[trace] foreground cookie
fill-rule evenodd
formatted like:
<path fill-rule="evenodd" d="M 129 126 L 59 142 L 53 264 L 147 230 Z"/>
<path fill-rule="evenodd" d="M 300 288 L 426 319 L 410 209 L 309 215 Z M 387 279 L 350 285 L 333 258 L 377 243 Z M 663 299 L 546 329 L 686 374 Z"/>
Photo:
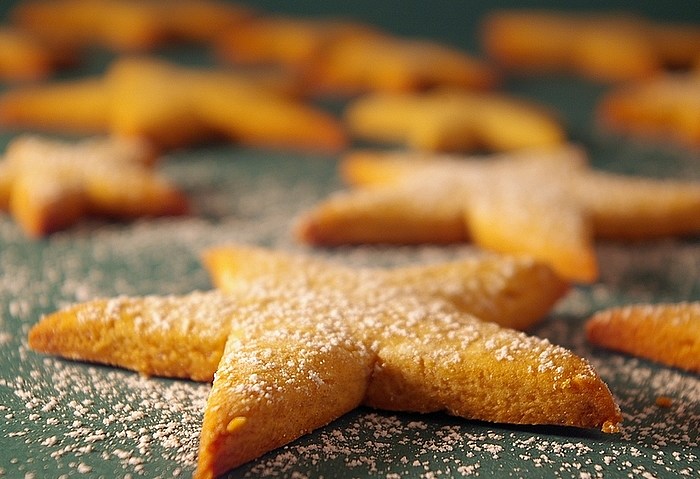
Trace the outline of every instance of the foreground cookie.
<path fill-rule="evenodd" d="M 182 147 L 221 137 L 249 145 L 284 147 L 303 149 L 336 150 L 345 145 L 345 136 L 341 125 L 332 116 L 302 102 L 293 95 L 294 85 L 281 78 L 259 78 L 220 71 L 189 69 L 153 59 L 126 58 L 115 61 L 104 76 L 10 91 L 0 97 L 0 123 L 9 126 L 66 130 L 80 133 L 101 131 L 123 136 L 145 138 L 162 148 Z"/>
<path fill-rule="evenodd" d="M 657 22 L 629 14 L 601 13 L 570 13 L 539 10 L 504 10 L 495 12 L 487 16 L 482 27 L 482 42 L 489 55 L 503 65 L 511 69 L 532 72 L 563 71 L 575 72 L 597 80 L 608 81 L 624 81 L 650 77 L 667 67 L 688 68 L 700 52 L 700 26 L 689 24 L 677 24 Z"/>
<path fill-rule="evenodd" d="M 436 295 L 426 295 L 408 285 L 389 286 L 381 276 L 366 275 L 361 285 L 346 285 L 341 281 L 315 283 L 302 275 L 269 274 L 248 282 L 243 276 L 235 291 L 198 293 L 175 297 L 114 298 L 78 304 L 43 318 L 30 332 L 29 345 L 35 350 L 133 368 L 143 372 L 207 380 L 216 368 L 214 383 L 205 409 L 196 477 L 214 477 L 324 425 L 361 404 L 390 410 L 423 412 L 444 411 L 470 419 L 519 424 L 553 424 L 615 431 L 622 417 L 608 389 L 586 361 L 553 344 L 476 318 Z M 219 354 L 218 368 L 213 364 Z"/>
<path fill-rule="evenodd" d="M 339 290 L 365 296 L 373 289 L 387 289 L 408 294 L 418 291 L 423 295 L 449 303 L 461 311 L 507 327 L 525 329 L 544 317 L 568 289 L 568 285 L 544 265 L 525 259 L 489 255 L 450 262 L 388 269 L 356 269 L 308 256 L 287 254 L 254 247 L 228 245 L 204 251 L 203 260 L 217 289 L 229 294 L 192 293 L 185 298 L 121 298 L 98 300 L 68 308 L 43 318 L 30 335 L 30 343 L 35 349 L 76 359 L 102 362 L 136 371 L 151 376 L 181 377 L 201 381 L 212 381 L 230 327 L 229 320 L 246 297 L 255 294 L 254 285 L 263 290 L 298 285 L 315 290 Z M 156 348 L 137 348 L 135 342 L 145 341 L 151 344 L 168 344 L 168 353 Z M 158 328 L 158 314 L 167 319 L 168 328 Z M 98 335 L 101 341 L 92 341 Z"/>
<path fill-rule="evenodd" d="M 522 148 L 555 146 L 564 142 L 565 134 L 557 119 L 543 107 L 502 95 L 453 90 L 439 90 L 422 94 L 377 94 L 361 98 L 350 104 L 346 111 L 345 118 L 350 131 L 359 138 L 387 143 L 401 143 L 415 149 L 431 151 L 463 151 L 479 149 L 502 151 Z"/>
<path fill-rule="evenodd" d="M 24 136 L 11 141 L 0 165 L 0 210 L 8 210 L 28 236 L 39 237 L 70 226 L 86 215 L 98 215 L 116 218 L 184 214 L 187 210 L 187 201 L 183 194 L 164 178 L 158 175 L 149 165 L 153 160 L 153 151 L 146 143 L 137 140 L 91 139 L 76 143 L 67 143 L 34 137 Z"/>
<path fill-rule="evenodd" d="M 248 9 L 229 2 L 219 2 L 215 0 L 30 0 L 19 4 L 10 14 L 13 22 L 25 30 L 49 41 L 81 47 L 88 47 L 98 45 L 119 51 L 151 49 L 174 40 L 209 41 L 220 32 L 248 19 L 252 15 Z"/>
<path fill-rule="evenodd" d="M 509 328 L 525 330 L 543 318 L 568 290 L 568 284 L 560 278 L 547 266 L 529 259 L 488 254 L 441 263 L 385 269 L 373 268 L 353 268 L 310 256 L 294 255 L 259 248 L 229 245 L 208 249 L 203 254 L 203 261 L 215 286 L 222 291 L 233 293 L 246 288 L 254 281 L 262 281 L 267 278 L 303 281 L 311 288 L 335 287 L 352 291 L 366 288 L 368 284 L 380 284 L 386 287 L 420 291 L 424 295 L 432 296 L 449 302 L 462 311 Z"/>
<path fill-rule="evenodd" d="M 214 477 L 296 437 L 325 424 L 360 404 L 389 410 L 425 412 L 444 411 L 462 417 L 497 422 L 535 424 L 550 423 L 602 428 L 612 433 L 621 417 L 608 391 L 588 363 L 565 350 L 543 341 L 465 316 L 446 303 L 384 289 L 366 300 L 327 291 L 292 291 L 281 301 L 272 300 L 240 310 L 245 324 L 234 327 L 221 360 L 205 412 L 196 477 Z"/>
<path fill-rule="evenodd" d="M 676 304 L 636 305 L 608 309 L 597 313 L 588 320 L 586 327 L 588 340 L 596 345 L 656 361 L 666 365 L 700 373 L 700 303 L 680 303 Z"/>
<path fill-rule="evenodd" d="M 638 138 L 653 138 L 664 141 L 673 142 L 696 148 L 700 146 L 700 70 L 694 74 L 688 73 L 667 74 L 647 81 L 635 83 L 620 87 L 604 95 L 597 109 L 597 115 L 601 126 L 611 130 L 631 135 Z"/>
<path fill-rule="evenodd" d="M 362 188 L 337 194 L 300 217 L 296 233 L 303 242 L 319 245 L 332 245 L 360 243 L 451 243 L 470 240 L 487 249 L 509 253 L 527 254 L 550 265 L 563 277 L 579 282 L 593 282 L 598 276 L 598 264 L 594 248 L 594 238 L 641 239 L 672 235 L 697 234 L 700 230 L 700 184 L 692 182 L 666 181 L 621 176 L 590 169 L 582 152 L 574 147 L 556 149 L 523 151 L 492 158 L 427 157 L 419 154 L 393 153 L 357 153 L 349 156 L 342 165 L 345 180 Z"/>

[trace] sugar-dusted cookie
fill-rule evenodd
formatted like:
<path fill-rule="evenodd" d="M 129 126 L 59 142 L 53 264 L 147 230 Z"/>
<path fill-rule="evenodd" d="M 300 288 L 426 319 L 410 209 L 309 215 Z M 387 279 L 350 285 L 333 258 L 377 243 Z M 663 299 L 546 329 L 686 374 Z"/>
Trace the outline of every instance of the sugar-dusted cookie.
<path fill-rule="evenodd" d="M 459 151 L 481 149 L 502 151 L 521 148 L 557 146 L 565 141 L 565 132 L 554 114 L 544 107 L 522 100 L 498 94 L 443 89 L 424 93 L 391 94 L 379 93 L 362 97 L 350 104 L 345 113 L 346 124 L 351 133 L 360 138 L 379 142 L 404 144 L 415 149 L 433 151 Z"/>
<path fill-rule="evenodd" d="M 248 19 L 252 13 L 249 9 L 230 2 L 221 2 L 214 0 L 30 0 L 19 4 L 11 13 L 12 21 L 23 29 L 49 41 L 81 47 L 98 45 L 119 51 L 151 49 L 173 40 L 210 41 L 221 31 Z"/>
<path fill-rule="evenodd" d="M 595 345 L 619 351 L 690 371 L 700 373 L 700 302 L 691 303 L 639 304 L 607 309 L 594 314 L 586 324 L 587 339 Z"/>
<path fill-rule="evenodd" d="M 393 293 L 385 289 L 365 301 L 326 291 L 285 294 L 283 301 L 266 301 L 251 308 L 241 308 L 240 315 L 250 319 L 231 333 L 221 360 L 204 415 L 196 478 L 209 478 L 217 476 L 334 419 L 339 415 L 361 404 L 382 409 L 425 412 L 444 411 L 458 416 L 497 422 L 575 424 L 614 430 L 620 417 L 607 389 L 585 361 L 547 342 L 479 321 L 469 321 L 446 303 Z"/>
<path fill-rule="evenodd" d="M 356 153 L 349 156 L 342 166 L 345 179 L 361 188 L 335 194 L 299 218 L 296 235 L 304 242 L 319 245 L 333 245 L 357 243 L 449 243 L 470 240 L 487 249 L 509 253 L 527 254 L 549 264 L 561 275 L 574 281 L 591 282 L 598 278 L 598 265 L 594 248 L 594 237 L 601 237 L 625 240 L 698 233 L 700 229 L 700 183 L 627 177 L 590 169 L 581 150 L 568 146 L 553 150 L 524 150 L 491 158 L 440 157 L 406 153 Z"/>
<path fill-rule="evenodd" d="M 640 138 L 650 138 L 662 141 L 674 142 L 695 148 L 700 147 L 700 72 L 695 74 L 687 73 L 666 74 L 644 81 L 621 86 L 605 94 L 597 107 L 597 119 L 601 127 Z"/>
<path fill-rule="evenodd" d="M 269 289 L 288 286 L 290 290 L 299 285 L 312 290 L 338 290 L 361 295 L 378 288 L 411 294 L 415 291 L 450 303 L 463 312 L 508 327 L 525 329 L 548 313 L 557 300 L 567 291 L 567 284 L 544 265 L 524 259 L 492 255 L 437 264 L 408 266 L 394 269 L 357 269 L 305 255 L 297 255 L 241 245 L 227 245 L 207 249 L 202 256 L 216 289 L 227 294 L 194 293 L 185 297 L 160 297 L 100 299 L 68 307 L 45 317 L 30 333 L 30 343 L 33 348 L 44 352 L 82 360 L 101 362 L 137 371 L 145 375 L 188 378 L 198 381 L 211 381 L 222 353 L 234 310 Z M 136 348 L 134 340 L 155 344 L 169 344 L 170 351 L 166 354 L 151 348 Z M 92 341 L 98 334 L 101 341 Z"/>
<path fill-rule="evenodd" d="M 102 131 L 121 136 L 146 138 L 161 148 L 174 148 L 221 137 L 244 144 L 305 149 L 334 150 L 345 145 L 345 135 L 341 123 L 328 114 L 299 100 L 294 82 L 283 77 L 254 76 L 214 70 L 184 68 L 159 60 L 147 58 L 125 58 L 114 61 L 103 77 L 83 79 L 8 91 L 0 97 L 0 124 L 15 126 L 84 131 Z"/>
<path fill-rule="evenodd" d="M 371 268 L 353 268 L 306 255 L 297 255 L 259 248 L 236 245 L 226 245 L 207 249 L 203 254 L 203 261 L 216 287 L 224 291 L 234 293 L 248 286 L 253 281 L 260 281 L 266 278 L 284 278 L 304 281 L 312 288 L 333 286 L 350 290 L 364 288 L 371 283 L 380 283 L 388 287 L 415 290 L 450 302 L 463 311 L 506 327 L 525 330 L 545 316 L 556 302 L 568 291 L 568 284 L 560 278 L 547 266 L 529 259 L 487 254 L 447 262 L 387 269 Z"/>
<path fill-rule="evenodd" d="M 496 72 L 486 63 L 457 48 L 426 39 L 402 37 L 386 34 L 346 36 L 328 45 L 308 70 L 308 81 L 319 89 L 333 93 L 348 94 L 371 91 L 405 92 L 437 87 L 453 87 L 471 89 L 485 89 L 493 86 L 497 80 Z"/>
<path fill-rule="evenodd" d="M 289 442 L 361 405 L 392 410 L 425 412 L 442 411 L 469 419 L 518 424 L 553 424 L 615 431 L 622 417 L 612 395 L 588 362 L 568 351 L 543 340 L 481 320 L 437 295 L 423 293 L 407 284 L 392 287 L 381 276 L 368 274 L 361 284 L 349 284 L 339 279 L 327 283 L 300 275 L 272 274 L 245 279 L 232 291 L 198 292 L 183 296 L 104 299 L 75 305 L 45 317 L 29 333 L 29 346 L 38 351 L 132 368 L 147 374 L 161 374 L 200 379 L 211 378 L 214 356 L 221 355 L 204 415 L 196 477 L 214 477 Z"/>
<path fill-rule="evenodd" d="M 8 27 L 0 27 L 0 81 L 26 81 L 42 79 L 48 77 L 58 68 L 72 63 L 76 60 L 71 52 L 57 45 L 49 44 L 23 31 Z"/>
<path fill-rule="evenodd" d="M 150 167 L 153 160 L 153 149 L 141 140 L 90 139 L 75 143 L 67 143 L 35 137 L 24 136 L 11 141 L 0 165 L 0 209 L 9 211 L 28 236 L 38 237 L 68 227 L 86 215 L 100 215 L 118 218 L 184 214 L 187 209 L 187 201 L 183 194 Z"/>
<path fill-rule="evenodd" d="M 619 81 L 646 78 L 668 66 L 688 68 L 700 50 L 700 26 L 689 24 L 677 24 L 657 22 L 630 14 L 614 13 L 603 13 L 561 12 L 542 10 L 503 10 L 493 12 L 485 18 L 482 27 L 482 41 L 485 49 L 490 56 L 501 64 L 511 69 L 532 72 L 563 71 L 575 72 L 601 81 Z"/>

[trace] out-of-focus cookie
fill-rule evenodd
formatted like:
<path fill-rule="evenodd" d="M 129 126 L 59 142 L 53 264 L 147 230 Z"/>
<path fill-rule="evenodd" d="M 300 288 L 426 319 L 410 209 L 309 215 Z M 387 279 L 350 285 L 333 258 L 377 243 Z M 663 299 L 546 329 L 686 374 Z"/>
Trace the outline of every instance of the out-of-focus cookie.
<path fill-rule="evenodd" d="M 700 230 L 700 183 L 627 177 L 590 169 L 581 150 L 567 146 L 559 149 L 523 150 L 492 158 L 463 158 L 387 152 L 363 152 L 352 154 L 342 164 L 344 179 L 360 188 L 335 194 L 298 218 L 296 233 L 302 242 L 319 245 L 333 245 L 361 243 L 451 243 L 470 240 L 487 249 L 513 254 L 527 254 L 552 266 L 560 275 L 573 281 L 592 282 L 598 277 L 598 264 L 594 247 L 594 237 L 633 240 L 672 235 L 697 234 Z"/>
<path fill-rule="evenodd" d="M 88 77 L 76 80 L 42 83 L 10 89 L 0 94 L 0 125 L 6 128 L 25 129 L 68 133 L 87 134 L 107 133 L 110 129 L 110 118 L 111 102 L 107 84 L 100 77 Z"/>
<path fill-rule="evenodd" d="M 616 13 L 584 13 L 541 10 L 503 10 L 494 12 L 486 17 L 482 26 L 482 43 L 489 56 L 508 69 L 538 72 L 564 71 L 577 73 L 600 81 L 620 81 L 647 78 L 668 67 L 689 67 L 700 50 L 700 27 L 689 24 L 674 24 L 657 22 L 630 14 Z"/>
<path fill-rule="evenodd" d="M 103 77 L 49 84 L 8 91 L 0 97 L 0 123 L 6 126 L 57 129 L 79 132 L 103 132 L 121 136 L 145 138 L 164 149 L 186 146 L 217 138 L 250 145 L 316 150 L 338 150 L 346 143 L 343 125 L 331 115 L 298 99 L 295 80 L 277 76 L 273 79 L 223 71 L 185 68 L 164 61 L 147 58 L 124 58 L 114 62 Z"/>
<path fill-rule="evenodd" d="M 0 80 L 13 82 L 38 80 L 48 77 L 57 69 L 75 62 L 75 57 L 71 52 L 57 45 L 51 45 L 23 31 L 8 27 L 0 27 Z"/>
<path fill-rule="evenodd" d="M 11 141 L 0 165 L 0 209 L 9 211 L 28 236 L 39 237 L 70 226 L 86 215 L 97 215 L 126 219 L 144 216 L 177 215 L 187 212 L 187 201 L 184 195 L 149 166 L 153 161 L 153 151 L 149 145 L 139 140 L 90 139 L 75 143 L 67 143 L 35 137 L 24 136 Z"/>
<path fill-rule="evenodd" d="M 554 114 L 544 107 L 525 101 L 503 95 L 459 90 L 438 90 L 420 94 L 393 94 L 379 93 L 362 97 L 349 105 L 345 113 L 345 120 L 351 133 L 362 139 L 386 143 L 403 144 L 414 149 L 432 151 L 465 151 L 482 149 L 500 151 L 523 148 L 556 146 L 565 142 L 565 132 Z"/>
<path fill-rule="evenodd" d="M 217 51 L 224 60 L 239 64 L 266 64 L 285 67 L 302 72 L 322 56 L 325 48 L 332 43 L 359 36 L 379 34 L 376 29 L 366 24 L 338 18 L 307 18 L 284 16 L 261 16 L 236 27 L 228 30 L 217 38 Z"/>
<path fill-rule="evenodd" d="M 111 94 L 114 99 L 112 107 L 112 131 L 117 134 L 132 136 L 145 136 L 166 147 L 185 146 L 211 137 L 222 136 L 228 140 L 249 145 L 281 147 L 314 150 L 338 150 L 345 145 L 344 129 L 334 117 L 291 96 L 283 89 L 224 72 L 189 69 L 151 60 L 118 61 L 107 74 Z"/>
<path fill-rule="evenodd" d="M 283 277 L 293 282 L 302 280 L 313 288 L 334 286 L 350 290 L 365 288 L 368 283 L 384 284 L 388 287 L 420 291 L 424 294 L 449 301 L 462 311 L 509 328 L 525 330 L 543 318 L 568 290 L 568 283 L 559 277 L 546 265 L 524 258 L 488 254 L 446 262 L 386 269 L 374 268 L 353 268 L 307 255 L 296 255 L 260 248 L 237 245 L 226 245 L 207 249 L 203 254 L 203 261 L 215 286 L 226 292 L 235 293 L 253 282 L 271 278 Z"/>
<path fill-rule="evenodd" d="M 327 46 L 317 61 L 313 63 L 307 75 L 309 82 L 318 89 L 332 93 L 349 94 L 372 91 L 399 92 L 414 91 L 437 87 L 452 87 L 470 89 L 488 89 L 497 82 L 497 74 L 488 64 L 459 49 L 431 40 L 401 37 L 387 34 L 347 36 Z"/>
<path fill-rule="evenodd" d="M 700 303 L 641 304 L 607 309 L 594 314 L 586 324 L 587 337 L 591 343 L 606 348 L 649 359 L 666 365 L 700 373 Z"/>
<path fill-rule="evenodd" d="M 365 24 L 341 19 L 309 19 L 278 17 L 263 17 L 232 30 L 220 38 L 219 47 L 223 57 L 235 62 L 246 63 L 270 63 L 293 69 L 302 75 L 311 93 L 320 94 L 345 95 L 371 91 L 385 91 L 400 92 L 422 90 L 435 87 L 454 87 L 472 89 L 483 89 L 493 86 L 498 78 L 495 71 L 486 63 L 457 48 L 430 40 L 392 35 Z"/>
<path fill-rule="evenodd" d="M 653 139 L 663 142 L 677 143 L 694 148 L 700 147 L 700 72 L 695 74 L 687 73 L 668 74 L 644 81 L 625 85 L 605 94 L 597 107 L 597 120 L 602 128 L 621 133 L 640 139 Z"/>
<path fill-rule="evenodd" d="M 252 15 L 249 9 L 230 2 L 219 2 L 215 0 L 32 0 L 19 3 L 11 13 L 13 23 L 41 38 L 77 48 L 93 46 L 101 46 L 120 51 L 148 50 L 174 40 L 210 41 L 221 31 L 247 19 Z"/>

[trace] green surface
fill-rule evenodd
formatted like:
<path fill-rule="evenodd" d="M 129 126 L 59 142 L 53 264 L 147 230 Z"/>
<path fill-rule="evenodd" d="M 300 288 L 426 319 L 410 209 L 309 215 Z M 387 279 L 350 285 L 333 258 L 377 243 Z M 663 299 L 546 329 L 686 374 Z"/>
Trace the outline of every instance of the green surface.
<path fill-rule="evenodd" d="M 187 382 L 144 378 L 130 372 L 41 356 L 28 350 L 25 335 L 42 314 L 72 302 L 100 296 L 184 293 L 211 287 L 198 257 L 204 247 L 229 242 L 256 244 L 288 250 L 304 250 L 289 235 L 294 216 L 341 186 L 335 171 L 337 159 L 221 145 L 171 153 L 161 168 L 192 197 L 196 213 L 186 218 L 139 221 L 127 224 L 91 220 L 41 241 L 27 240 L 8 216 L 0 216 L 0 476 L 15 478 L 73 477 L 189 477 L 194 468 L 202 412 L 209 386 Z M 700 300 L 700 239 L 674 239 L 628 244 L 602 242 L 597 245 L 602 269 L 599 284 L 575 288 L 540 326 L 531 331 L 588 358 L 608 384 L 622 407 L 625 422 L 618 436 L 566 428 L 524 427 L 480 423 L 439 415 L 410 415 L 362 409 L 230 473 L 230 477 L 576 477 L 700 477 L 700 377 L 588 346 L 582 334 L 582 324 L 591 313 L 606 306 L 633 302 Z M 593 163 L 600 168 L 642 175 L 700 179 L 700 154 L 673 147 L 618 138 L 595 129 L 592 108 L 605 87 L 569 77 L 510 80 L 505 89 L 555 106 L 565 119 L 571 138 L 588 149 Z M 428 35 L 472 48 L 477 15 L 486 10 L 483 3 L 452 2 L 362 2 L 345 5 L 307 1 L 288 3 L 266 1 L 262 7 L 293 13 L 352 13 L 405 34 Z M 348 248 L 315 252 L 349 263 L 391 265 L 450 258 L 473 253 L 469 244 L 450 247 Z M 673 18 L 697 17 L 697 2 L 651 2 L 646 11 Z M 167 51 L 167 56 L 189 62 L 207 62 L 197 49 Z M 84 70 L 100 69 L 105 57 L 97 55 Z M 655 406 L 659 395 L 673 399 L 670 409 Z M 0 139 L 2 148 L 15 133 L 5 132 Z"/>

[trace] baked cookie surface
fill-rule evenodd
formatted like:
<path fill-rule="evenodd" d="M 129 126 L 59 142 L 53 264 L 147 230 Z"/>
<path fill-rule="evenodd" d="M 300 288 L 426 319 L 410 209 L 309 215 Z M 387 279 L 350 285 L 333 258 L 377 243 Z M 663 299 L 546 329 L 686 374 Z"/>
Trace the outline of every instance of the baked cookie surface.
<path fill-rule="evenodd" d="M 250 9 L 231 2 L 220 2 L 215 0 L 32 0 L 17 5 L 11 13 L 13 23 L 25 30 L 43 39 L 79 48 L 97 45 L 118 51 L 140 51 L 152 49 L 173 41 L 211 41 L 220 32 L 248 19 L 252 13 Z"/>
<path fill-rule="evenodd" d="M 76 62 L 76 58 L 72 51 L 63 48 L 59 45 L 53 45 L 15 28 L 5 26 L 0 29 L 0 80 L 13 82 L 38 80 L 48 77 L 59 68 Z"/>
<path fill-rule="evenodd" d="M 203 252 L 203 261 L 215 286 L 222 291 L 234 293 L 246 288 L 251 281 L 282 277 L 304 282 L 311 288 L 333 287 L 350 290 L 361 290 L 386 287 L 410 291 L 417 290 L 423 294 L 450 302 L 461 311 L 508 328 L 526 330 L 541 320 L 568 291 L 569 284 L 557 275 L 547 266 L 527 258 L 487 255 L 421 265 L 390 268 L 354 268 L 307 255 L 291 254 L 237 245 L 225 245 L 208 249 Z"/>
<path fill-rule="evenodd" d="M 694 182 L 664 181 L 623 176 L 590 169 L 581 150 L 569 146 L 555 150 L 523 151 L 489 159 L 478 158 L 430 157 L 407 153 L 358 153 L 348 156 L 342 167 L 347 182 L 359 188 L 335 194 L 301 216 L 297 226 L 298 237 L 304 242 L 317 245 L 373 243 L 396 243 L 403 244 L 434 243 L 443 244 L 471 240 L 484 248 L 509 253 L 528 254 L 551 265 L 561 276 L 575 281 L 594 282 L 598 276 L 598 265 L 593 242 L 598 237 L 628 240 L 697 233 L 700 226 L 700 185 Z"/>
<path fill-rule="evenodd" d="M 653 360 L 666 365 L 698 373 L 700 372 L 700 302 L 689 303 L 639 304 L 608 309 L 595 313 L 586 324 L 586 332 L 589 341 L 598 346 Z"/>
<path fill-rule="evenodd" d="M 336 119 L 316 107 L 306 104 L 297 97 L 295 83 L 284 76 L 258 77 L 230 72 L 182 67 L 163 60 L 148 58 L 124 58 L 113 61 L 103 76 L 33 86 L 5 92 L 0 99 L 0 123 L 6 126 L 47 129 L 81 133 L 98 131 L 121 136 L 146 138 L 164 150 L 188 146 L 219 138 L 249 145 L 332 151 L 342 148 L 345 144 L 345 135 L 342 127 Z"/>
<path fill-rule="evenodd" d="M 361 139 L 384 143 L 403 144 L 413 149 L 429 151 L 471 151 L 475 150 L 506 151 L 522 148 L 554 147 L 565 142 L 566 133 L 556 115 L 543 106 L 505 95 L 442 89 L 422 94 L 377 94 L 359 98 L 346 107 L 345 118 L 350 132 Z"/>
<path fill-rule="evenodd" d="M 642 140 L 655 139 L 663 142 L 680 144 L 695 149 L 700 148 L 700 69 L 693 73 L 666 74 L 647 81 L 637 82 L 619 87 L 605 94 L 597 106 L 597 119 L 601 127 Z"/>
<path fill-rule="evenodd" d="M 28 236 L 39 237 L 68 227 L 89 214 L 115 218 L 130 219 L 143 216 L 179 215 L 188 211 L 188 202 L 184 194 L 151 167 L 155 153 L 149 143 L 136 139 L 132 140 L 107 138 L 88 139 L 77 142 L 64 142 L 26 135 L 11 141 L 0 165 L 0 209 L 9 211 Z"/>
<path fill-rule="evenodd" d="M 216 355 L 221 355 L 203 421 L 197 477 L 214 477 L 325 424 L 361 404 L 388 410 L 426 412 L 444 411 L 464 418 L 519 424 L 555 424 L 615 431 L 622 417 L 608 389 L 587 361 L 549 342 L 480 319 L 439 296 L 421 292 L 417 283 L 392 285 L 379 275 L 367 274 L 360 286 L 340 281 L 311 283 L 305 275 L 286 275 L 279 272 L 252 279 L 240 276 L 240 285 L 227 293 L 216 291 L 169 297 L 118 298 L 81 303 L 45 317 L 30 333 L 30 347 L 53 354 L 133 368 L 147 374 L 170 374 L 202 380 Z M 278 420 L 294 410 L 288 420 Z"/>
<path fill-rule="evenodd" d="M 669 67 L 688 68 L 697 57 L 700 43 L 700 27 L 694 24 L 670 23 L 651 20 L 629 13 L 591 13 L 538 10 L 505 10 L 493 12 L 485 18 L 482 27 L 482 43 L 490 56 L 507 68 L 532 72 L 568 71 L 601 81 L 614 82 L 648 78 Z"/>

